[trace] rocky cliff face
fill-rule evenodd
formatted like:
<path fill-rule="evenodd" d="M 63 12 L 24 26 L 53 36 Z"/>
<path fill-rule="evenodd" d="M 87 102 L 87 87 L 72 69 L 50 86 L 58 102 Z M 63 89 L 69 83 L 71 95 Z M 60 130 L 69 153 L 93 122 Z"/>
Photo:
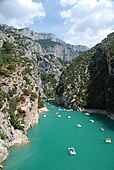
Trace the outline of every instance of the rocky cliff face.
<path fill-rule="evenodd" d="M 74 46 L 69 44 L 67 44 L 63 41 L 57 38 L 54 34 L 50 33 L 47 34 L 43 33 L 36 33 L 29 29 L 30 28 L 18 29 L 13 28 L 15 27 L 11 27 L 4 25 L 0 25 L 0 46 L 2 45 L 3 41 L 8 41 L 16 45 L 17 50 L 17 54 L 19 53 L 20 55 L 25 56 L 36 61 L 37 60 L 38 60 L 39 74 L 41 74 L 40 78 L 39 79 L 39 89 L 42 97 L 45 98 L 51 98 L 55 97 L 55 87 L 60 75 L 66 66 L 67 62 L 71 60 L 88 49 L 87 47 L 79 45 L 78 46 Z"/>
<path fill-rule="evenodd" d="M 106 110 L 109 117 L 114 118 L 114 65 L 114 33 L 112 33 L 104 40 L 102 42 L 91 49 L 84 54 L 80 56 L 73 60 L 73 61 L 62 74 L 60 80 L 59 84 L 56 90 L 56 95 L 57 93 L 56 99 L 58 103 L 63 103 L 66 107 L 75 108 L 73 109 L 85 108 L 101 110 Z"/>
<path fill-rule="evenodd" d="M 34 32 L 27 28 L 25 29 L 17 29 L 4 25 L 0 25 L 0 163 L 7 158 L 8 154 L 8 148 L 15 144 L 25 144 L 29 142 L 26 134 L 27 129 L 31 128 L 34 124 L 38 122 L 38 113 L 37 109 L 44 106 L 41 98 L 53 98 L 56 85 L 60 75 L 66 66 L 68 62 L 65 60 L 70 60 L 81 53 L 88 49 L 87 47 L 79 46 L 74 46 L 67 44 L 61 40 L 57 39 L 54 34 L 39 34 Z M 38 97 L 37 92 L 40 92 Z M 38 104 L 37 99 L 40 99 Z"/>
<path fill-rule="evenodd" d="M 9 40 L 22 47 L 23 49 L 24 45 L 27 49 L 28 53 L 34 52 L 35 51 L 40 53 L 40 55 L 45 55 L 49 54 L 53 55 L 57 58 L 61 58 L 62 60 L 71 61 L 73 58 L 78 56 L 84 52 L 88 50 L 88 47 L 79 45 L 75 46 L 73 45 L 67 44 L 63 41 L 57 38 L 54 34 L 50 33 L 37 33 L 33 31 L 28 28 L 20 29 L 15 29 L 14 27 L 10 27 L 5 25 L 0 25 L 0 37 L 2 37 L 2 39 Z M 32 46 L 32 51 L 31 49 Z"/>
<path fill-rule="evenodd" d="M 26 144 L 29 142 L 27 137 L 26 135 L 26 131 L 30 128 L 36 123 L 38 122 L 38 98 L 37 94 L 38 88 L 37 82 L 38 80 L 35 74 L 36 69 L 34 68 L 35 66 L 36 68 L 35 63 L 27 58 L 24 58 L 18 55 L 16 55 L 15 47 L 11 44 L 7 42 L 3 42 L 0 49 L 0 162 L 1 162 L 7 158 L 8 154 L 8 148 L 13 145 L 16 144 Z"/>

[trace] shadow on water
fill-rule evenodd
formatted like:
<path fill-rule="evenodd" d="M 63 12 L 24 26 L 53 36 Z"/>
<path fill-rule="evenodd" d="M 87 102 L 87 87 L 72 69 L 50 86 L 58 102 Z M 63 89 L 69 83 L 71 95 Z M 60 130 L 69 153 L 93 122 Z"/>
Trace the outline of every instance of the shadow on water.
<path fill-rule="evenodd" d="M 107 100 L 109 100 L 110 99 L 106 99 L 106 94 L 107 90 L 106 83 L 106 78 L 109 73 L 108 72 L 107 58 L 107 54 L 106 50 L 99 45 L 97 45 L 97 49 L 95 53 L 93 54 L 91 58 L 93 60 L 90 63 L 88 68 L 90 76 L 90 84 L 89 84 L 87 93 L 88 95 L 87 104 L 86 108 L 94 109 L 105 110 L 107 109 Z M 97 121 L 101 122 L 104 126 L 112 130 L 114 130 L 114 121 L 110 119 L 105 115 L 100 115 L 102 114 L 94 113 L 96 114 L 92 114 L 89 116 Z M 113 107 L 113 103 L 111 103 L 112 105 Z"/>
<path fill-rule="evenodd" d="M 46 102 L 50 104 L 55 106 L 56 107 L 63 107 L 64 109 L 64 105 L 57 104 L 55 100 L 47 100 Z"/>
<path fill-rule="evenodd" d="M 90 119 L 94 119 L 95 121 L 100 122 L 104 125 L 101 126 L 104 127 L 105 129 L 105 127 L 113 131 L 114 131 L 114 120 L 109 119 L 106 115 L 104 115 L 96 113 L 92 113 L 91 115 L 90 113 L 90 117 L 89 115 Z M 64 109 L 64 106 L 62 105 L 57 104 L 55 100 L 50 100 L 46 102 L 49 103 L 49 104 L 54 106 L 58 108 L 59 107 L 63 107 Z"/>
<path fill-rule="evenodd" d="M 94 114 L 90 114 L 90 117 L 96 121 L 100 122 L 104 125 L 102 126 L 105 127 L 113 131 L 114 131 L 114 120 L 112 120 L 105 115 L 100 114 L 96 113 L 92 113 Z"/>

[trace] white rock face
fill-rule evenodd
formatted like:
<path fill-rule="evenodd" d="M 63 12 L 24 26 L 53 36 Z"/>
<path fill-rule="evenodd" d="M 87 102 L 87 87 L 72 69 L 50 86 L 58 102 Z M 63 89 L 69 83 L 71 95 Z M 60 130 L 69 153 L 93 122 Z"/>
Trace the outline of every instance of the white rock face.
<path fill-rule="evenodd" d="M 17 144 L 28 144 L 29 142 L 29 141 L 26 135 L 24 134 L 23 133 L 23 132 L 19 130 L 15 130 L 14 138 L 15 138 L 13 142 L 12 141 L 12 145 Z"/>
<path fill-rule="evenodd" d="M 3 45 L 3 40 L 0 40 L 0 49 Z"/>
<path fill-rule="evenodd" d="M 8 150 L 6 146 L 4 141 L 0 139 L 0 163 L 6 159 L 8 155 L 9 155 Z"/>
<path fill-rule="evenodd" d="M 30 128 L 34 126 L 34 124 L 38 123 L 38 117 L 39 119 L 38 110 L 38 102 L 37 97 L 33 100 L 30 99 L 31 94 L 37 94 L 37 89 L 36 91 L 37 85 L 37 76 L 35 79 L 34 70 L 34 64 L 30 62 L 28 65 L 23 64 L 17 65 L 15 71 L 8 77 L 4 77 L 0 76 L 0 83 L 1 87 L 0 92 L 2 91 L 3 93 L 10 94 L 12 89 L 14 89 L 16 86 L 16 90 L 12 97 L 10 95 L 10 100 L 13 98 L 17 97 L 21 100 L 19 100 L 17 106 L 16 104 L 16 109 L 14 113 L 12 113 L 16 116 L 18 113 L 19 115 L 18 109 L 20 109 L 25 112 L 24 113 L 23 115 L 20 114 L 18 118 L 17 116 L 19 123 L 20 121 L 20 129 L 22 129 L 23 130 L 19 130 L 17 129 L 15 130 L 11 123 L 11 119 L 10 114 L 7 110 L 9 109 L 9 103 L 10 103 L 7 98 L 4 100 L 4 104 L 2 108 L 0 110 L 0 163 L 6 159 L 8 155 L 8 148 L 16 144 L 27 144 L 30 142 L 29 141 L 26 135 L 26 131 Z M 24 79 L 25 75 L 22 74 L 23 71 L 30 66 L 31 72 L 30 76 L 28 73 L 26 76 L 28 79 L 30 83 L 26 83 L 28 82 Z M 29 95 L 25 95 L 23 89 L 28 89 Z"/>
<path fill-rule="evenodd" d="M 59 39 L 52 33 L 37 33 L 33 31 L 28 28 L 20 29 L 15 29 L 14 27 L 10 27 L 6 25 L 0 25 L 0 39 L 8 40 L 16 44 L 19 44 L 19 42 L 23 44 L 23 49 L 25 45 L 27 50 L 23 50 L 28 54 L 25 55 L 31 55 L 31 53 L 38 52 L 41 54 L 39 55 L 51 54 L 55 56 L 56 58 L 60 58 L 66 61 L 71 61 L 73 58 L 78 56 L 83 53 L 83 52 L 88 50 L 88 47 L 80 45 L 75 45 L 67 44 L 63 41 Z"/>

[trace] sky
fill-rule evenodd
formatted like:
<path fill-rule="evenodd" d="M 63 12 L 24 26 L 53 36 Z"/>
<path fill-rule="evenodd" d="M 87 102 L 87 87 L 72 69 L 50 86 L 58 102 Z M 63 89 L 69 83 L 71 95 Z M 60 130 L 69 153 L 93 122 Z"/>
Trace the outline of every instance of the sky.
<path fill-rule="evenodd" d="M 53 33 L 59 38 L 63 40 L 68 43 L 70 43 L 76 45 L 85 45 L 89 47 L 91 47 L 95 45 L 100 42 L 103 39 L 110 33 L 114 31 L 114 0 L 0 0 L 0 24 L 4 24 L 18 28 L 29 27 L 36 32 Z"/>

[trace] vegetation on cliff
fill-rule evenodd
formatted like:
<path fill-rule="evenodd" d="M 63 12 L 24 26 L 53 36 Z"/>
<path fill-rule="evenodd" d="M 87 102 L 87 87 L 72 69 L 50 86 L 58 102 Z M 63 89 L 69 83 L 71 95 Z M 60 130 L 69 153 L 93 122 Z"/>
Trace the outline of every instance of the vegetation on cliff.
<path fill-rule="evenodd" d="M 48 99 L 50 98 L 54 98 L 55 96 L 55 91 L 56 83 L 57 83 L 56 79 L 55 79 L 53 74 L 46 74 L 48 75 L 44 74 L 41 74 L 41 79 L 44 86 L 44 92 Z"/>
<path fill-rule="evenodd" d="M 3 45 L 0 49 L 0 111 L 7 115 L 9 118 L 11 125 L 16 129 L 20 129 L 22 130 L 24 126 L 22 125 L 26 122 L 24 122 L 24 118 L 26 115 L 26 110 L 23 110 L 22 108 L 23 103 L 26 102 L 27 97 L 31 100 L 29 101 L 28 99 L 29 106 L 30 104 L 30 110 L 34 102 L 37 98 L 38 100 L 36 88 L 35 81 L 33 82 L 32 72 L 34 71 L 34 65 L 32 61 L 27 58 L 22 58 L 18 52 L 18 56 L 16 53 L 16 49 L 13 44 L 9 43 L 8 41 L 4 41 Z M 3 129 L 0 130 L 1 138 L 4 138 L 4 133 Z"/>
<path fill-rule="evenodd" d="M 114 33 L 111 33 L 106 39 L 102 41 L 102 43 L 96 45 L 96 46 L 89 50 L 84 54 L 80 56 L 73 60 L 73 61 L 62 74 L 58 85 L 56 90 L 57 100 L 59 103 L 63 103 L 66 106 L 75 108 L 81 107 L 95 109 L 107 110 L 108 114 L 114 113 Z"/>

